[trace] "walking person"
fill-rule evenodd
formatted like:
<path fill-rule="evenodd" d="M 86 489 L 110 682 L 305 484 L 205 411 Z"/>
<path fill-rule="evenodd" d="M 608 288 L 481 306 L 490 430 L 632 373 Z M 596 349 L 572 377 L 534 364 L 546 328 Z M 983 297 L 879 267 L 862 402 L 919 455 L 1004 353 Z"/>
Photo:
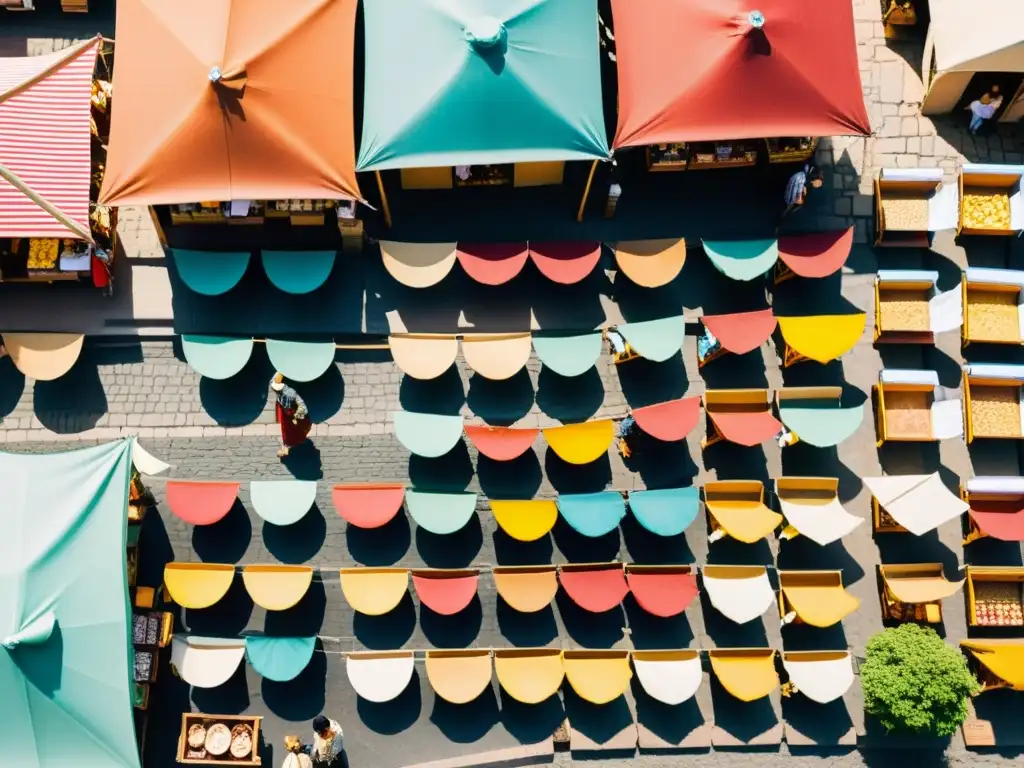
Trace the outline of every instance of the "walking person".
<path fill-rule="evenodd" d="M 787 183 L 784 196 L 786 207 L 779 218 L 779 223 L 790 214 L 801 207 L 806 201 L 811 189 L 821 188 L 823 181 L 819 169 L 815 166 L 808 164 L 792 175 Z"/>
<path fill-rule="evenodd" d="M 285 747 L 287 754 L 281 768 L 314 768 L 311 759 L 305 752 L 305 749 L 299 737 L 294 735 L 285 736 Z"/>
<path fill-rule="evenodd" d="M 986 121 L 992 119 L 995 113 L 1002 104 L 1002 97 L 997 90 L 983 94 L 979 99 L 972 102 L 966 109 L 971 112 L 971 116 L 969 126 L 969 130 L 972 135 L 977 135 L 979 131 Z"/>
<path fill-rule="evenodd" d="M 312 748 L 313 768 L 342 768 L 341 756 L 343 749 L 343 735 L 341 727 L 336 721 L 330 720 L 322 714 L 313 719 L 313 743 Z"/>
<path fill-rule="evenodd" d="M 282 446 L 276 455 L 282 459 L 288 456 L 291 448 L 298 446 L 306 441 L 312 425 L 308 415 L 308 410 L 304 401 L 295 389 L 285 384 L 283 374 L 277 372 L 271 382 L 270 387 L 276 396 L 276 421 L 280 425 Z"/>

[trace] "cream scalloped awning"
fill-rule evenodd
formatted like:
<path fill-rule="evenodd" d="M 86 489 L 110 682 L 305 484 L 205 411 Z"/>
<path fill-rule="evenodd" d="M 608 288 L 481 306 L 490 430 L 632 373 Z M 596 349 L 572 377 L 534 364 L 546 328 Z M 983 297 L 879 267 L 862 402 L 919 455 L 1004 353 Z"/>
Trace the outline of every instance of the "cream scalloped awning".
<path fill-rule="evenodd" d="M 866 477 L 862 480 L 883 509 L 900 525 L 915 535 L 922 535 L 959 516 L 968 510 L 968 504 L 950 492 L 937 472 L 929 475 L 914 475 Z"/>

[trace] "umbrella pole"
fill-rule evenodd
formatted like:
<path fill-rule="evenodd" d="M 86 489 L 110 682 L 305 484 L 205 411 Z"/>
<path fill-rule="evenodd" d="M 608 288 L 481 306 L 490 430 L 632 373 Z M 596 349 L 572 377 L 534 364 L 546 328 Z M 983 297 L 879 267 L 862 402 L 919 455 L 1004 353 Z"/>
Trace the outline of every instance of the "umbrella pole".
<path fill-rule="evenodd" d="M 380 172 L 378 171 L 374 171 L 380 196 L 386 225 L 389 229 L 392 224 L 390 209 L 387 197 Z"/>
<path fill-rule="evenodd" d="M 577 221 L 582 223 L 585 206 L 587 202 L 596 170 L 598 161 L 594 159 L 589 173 L 588 178 L 577 213 Z"/>

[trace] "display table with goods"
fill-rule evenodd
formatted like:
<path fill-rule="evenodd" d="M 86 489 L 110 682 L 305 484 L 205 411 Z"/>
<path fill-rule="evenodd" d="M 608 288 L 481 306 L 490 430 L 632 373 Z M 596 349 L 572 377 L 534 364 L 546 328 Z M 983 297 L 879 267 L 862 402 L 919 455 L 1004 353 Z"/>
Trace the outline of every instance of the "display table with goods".
<path fill-rule="evenodd" d="M 879 374 L 879 382 L 872 388 L 875 401 L 877 445 L 881 447 L 886 441 L 917 442 L 929 442 L 963 436 L 963 415 L 962 404 L 959 399 L 945 397 L 945 392 L 940 388 L 938 375 L 935 371 L 906 369 L 884 369 Z"/>
<path fill-rule="evenodd" d="M 969 510 L 964 516 L 964 546 L 981 538 L 991 537 L 1000 541 L 1017 542 L 1024 541 L 1024 478 L 1007 476 L 976 476 L 961 484 L 961 498 L 968 504 Z"/>
<path fill-rule="evenodd" d="M 880 170 L 874 184 L 876 237 L 875 245 L 885 247 L 928 247 L 934 232 L 956 229 L 957 224 L 957 185 L 943 184 L 943 173 L 941 169 L 918 168 L 914 169 L 887 169 Z"/>
<path fill-rule="evenodd" d="M 936 624 L 942 624 L 942 600 L 951 596 L 963 586 L 963 580 L 951 582 L 944 577 L 943 566 L 939 563 L 902 565 L 879 565 L 880 600 L 883 620 L 902 621 Z"/>
<path fill-rule="evenodd" d="M 1024 426 L 1021 403 L 1024 384 L 1024 366 L 1001 364 L 973 363 L 964 366 L 962 383 L 967 443 L 972 442 L 975 438 L 1020 439 L 1024 436 Z"/>
<path fill-rule="evenodd" d="M 979 343 L 1021 345 L 1024 341 L 1024 316 L 1020 305 L 1022 290 L 1024 286 L 1024 271 L 990 268 L 967 267 L 961 280 L 962 302 L 962 343 L 964 347 L 973 342 Z"/>
<path fill-rule="evenodd" d="M 177 752 L 177 763 L 192 765 L 257 766 L 262 763 L 259 753 L 259 734 L 262 717 L 238 715 L 213 715 L 198 713 L 183 713 Z"/>
<path fill-rule="evenodd" d="M 918 17 L 915 5 L 916 0 L 880 0 L 881 11 L 885 37 L 901 39 L 905 36 L 904 31 L 917 25 Z"/>
<path fill-rule="evenodd" d="M 770 138 L 765 140 L 767 147 L 769 163 L 808 162 L 813 158 L 817 148 L 819 139 L 814 137 L 784 137 L 782 138 Z"/>
<path fill-rule="evenodd" d="M 763 146 L 761 142 L 754 140 L 739 140 L 735 141 L 693 142 L 688 145 L 689 151 L 687 166 L 688 170 L 698 170 L 703 169 L 754 166 L 757 162 L 759 151 Z"/>
<path fill-rule="evenodd" d="M 1017 234 L 1024 230 L 1024 195 L 1021 188 L 1024 165 L 965 164 L 961 167 L 958 179 L 960 195 L 959 218 L 957 234 L 1006 236 Z"/>
<path fill-rule="evenodd" d="M 946 329 L 954 319 L 950 315 L 957 315 L 955 324 L 960 325 L 959 312 L 952 312 L 949 303 L 956 303 L 957 295 L 940 294 L 937 289 L 938 272 L 922 270 L 879 270 L 874 283 L 875 307 L 874 341 L 879 344 L 920 344 L 933 345 L 936 333 Z"/>
<path fill-rule="evenodd" d="M 1015 628 L 1024 636 L 1024 567 L 993 567 L 967 566 L 968 622 L 971 627 L 1000 628 Z"/>
<path fill-rule="evenodd" d="M 769 163 L 808 162 L 814 156 L 819 140 L 813 137 L 793 137 L 788 138 L 753 139 L 730 141 L 684 142 L 652 144 L 645 148 L 647 169 L 654 172 L 679 171 L 690 169 L 744 167 L 756 164 L 761 157 L 766 157 Z"/>

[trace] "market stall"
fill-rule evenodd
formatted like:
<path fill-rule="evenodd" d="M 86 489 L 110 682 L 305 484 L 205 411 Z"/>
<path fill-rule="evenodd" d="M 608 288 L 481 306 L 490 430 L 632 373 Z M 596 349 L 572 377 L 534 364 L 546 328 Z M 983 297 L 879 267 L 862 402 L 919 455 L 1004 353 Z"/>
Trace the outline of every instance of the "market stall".
<path fill-rule="evenodd" d="M 942 169 L 934 168 L 895 169 L 882 168 L 874 182 L 875 228 L 875 245 L 881 247 L 929 247 L 935 232 L 955 229 L 957 225 L 958 185 L 944 183 Z"/>
<path fill-rule="evenodd" d="M 742 566 L 708 565 L 701 569 L 702 584 L 712 606 L 733 622 L 741 624 L 756 620 L 775 604 L 776 596 L 764 566 Z"/>
<path fill-rule="evenodd" d="M 929 475 L 900 475 L 862 478 L 872 495 L 873 530 L 876 534 L 885 533 L 907 532 L 920 536 L 961 515 L 967 510 L 967 504 L 948 490 L 937 472 Z"/>
<path fill-rule="evenodd" d="M 1024 191 L 1021 184 L 1024 179 L 1024 165 L 967 164 L 960 166 L 958 180 L 960 193 L 958 235 L 1018 236 L 1024 229 Z"/>
<path fill-rule="evenodd" d="M 737 649 L 714 649 L 708 651 L 711 668 L 724 689 L 741 701 L 750 702 L 767 696 L 779 687 L 779 680 L 775 665 L 775 651 L 770 649 L 747 648 Z"/>
<path fill-rule="evenodd" d="M 728 537 L 744 543 L 755 543 L 772 533 L 782 521 L 782 516 L 768 508 L 765 503 L 764 486 L 760 481 L 748 480 L 708 481 L 703 490 L 708 519 L 709 543 Z"/>
<path fill-rule="evenodd" d="M 960 327 L 963 313 L 961 291 L 953 290 L 940 293 L 937 288 L 938 272 L 923 270 L 878 270 L 874 284 L 875 304 L 874 340 L 876 344 L 934 344 L 936 335 Z"/>
<path fill-rule="evenodd" d="M 736 7 L 706 0 L 669 2 L 612 0 L 618 80 L 618 124 L 612 148 L 646 147 L 648 168 L 655 171 L 687 170 L 751 166 L 762 158 L 770 162 L 808 162 L 814 155 L 818 136 L 869 135 L 870 127 L 862 93 L 856 49 L 852 8 L 841 0 L 829 0 L 812 15 L 784 0 L 767 0 L 738 14 Z M 811 70 L 819 74 L 813 84 L 804 74 Z"/>
<path fill-rule="evenodd" d="M 528 13 L 490 3 L 485 11 L 467 12 L 453 0 L 411 5 L 400 0 L 383 0 L 366 6 L 365 110 L 357 170 L 374 171 L 387 213 L 386 193 L 380 172 L 399 168 L 403 189 L 447 189 L 455 187 L 531 186 L 562 184 L 565 161 L 609 159 L 602 112 L 596 0 L 568 4 L 545 0 L 532 3 Z"/>
<path fill-rule="evenodd" d="M 966 439 L 969 444 L 976 438 L 1019 439 L 1024 437 L 1024 413 L 1021 406 L 1021 393 L 1024 386 L 1024 366 L 992 363 L 973 363 L 964 365 L 962 386 L 965 418 Z"/>
<path fill-rule="evenodd" d="M 852 350 L 864 332 L 866 325 L 866 313 L 846 313 L 840 314 L 797 316 L 778 316 L 777 321 L 784 344 L 782 354 L 783 367 L 789 367 L 797 363 L 810 360 L 825 364 L 839 358 Z"/>
<path fill-rule="evenodd" d="M 877 443 L 880 448 L 886 441 L 917 442 L 931 442 L 963 436 L 963 405 L 959 398 L 947 396 L 945 390 L 939 386 L 938 374 L 934 371 L 901 369 L 883 369 L 879 374 L 878 384 L 873 387 L 876 416 Z"/>
<path fill-rule="evenodd" d="M 230 765 L 242 768 L 261 766 L 262 762 L 259 752 L 261 716 L 223 715 L 196 713 L 183 713 L 176 757 L 177 763 L 184 765 Z"/>
<path fill-rule="evenodd" d="M 1024 91 L 1024 7 L 1015 0 L 991 0 L 986 4 L 984 13 L 977 13 L 973 7 L 958 0 L 929 0 L 931 20 L 925 43 L 920 70 L 922 74 L 925 92 L 921 110 L 926 116 L 954 112 L 990 89 L 994 85 L 999 85 L 1005 108 L 996 116 L 1000 121 L 1011 122 L 1019 121 L 1024 114 L 1024 100 L 1019 99 Z"/>
<path fill-rule="evenodd" d="M 843 230 L 839 230 L 797 234 L 779 237 L 778 242 L 778 259 L 773 274 L 774 285 L 797 277 L 816 279 L 825 278 L 841 270 L 850 255 L 854 239 L 854 227 Z"/>
<path fill-rule="evenodd" d="M 779 570 L 778 574 L 779 582 L 779 615 L 783 624 L 802 624 L 822 628 L 836 624 L 859 607 L 861 601 L 844 590 L 841 570 L 813 570 L 787 571 Z"/>
<path fill-rule="evenodd" d="M 698 340 L 698 367 L 702 367 L 713 360 L 728 352 L 741 355 L 753 351 L 769 340 L 774 332 L 777 324 L 771 308 L 752 311 L 713 315 L 704 315 L 701 319 L 705 332 Z"/>
<path fill-rule="evenodd" d="M 852 686 L 855 680 L 852 656 L 849 651 L 787 651 L 782 654 L 783 667 L 789 677 L 790 690 L 792 694 L 799 693 L 818 704 L 827 704 L 843 697 Z"/>
<path fill-rule="evenodd" d="M 1016 691 L 1024 691 L 1024 641 L 1012 639 L 976 639 L 961 641 L 960 646 L 968 660 L 968 665 L 975 674 L 981 684 L 981 692 L 1006 688 Z"/>
<path fill-rule="evenodd" d="M 1024 287 L 1024 271 L 989 268 L 967 267 L 962 277 L 962 343 L 964 347 L 973 342 L 983 343 L 1021 345 L 1024 341 L 1024 313 L 1021 309 L 1021 294 Z"/>
<path fill-rule="evenodd" d="M 776 405 L 781 423 L 795 439 L 785 444 L 790 445 L 798 441 L 817 447 L 833 447 L 851 437 L 859 427 L 863 419 L 863 404 L 849 405 L 842 402 L 842 387 L 784 387 L 776 392 Z"/>
<path fill-rule="evenodd" d="M 967 579 L 968 609 L 967 614 L 968 624 L 973 627 L 1009 629 L 1024 633 L 1024 571 L 1024 567 L 988 567 L 969 565 L 966 567 Z"/>
<path fill-rule="evenodd" d="M 102 288 L 109 285 L 109 271 L 116 243 L 116 212 L 96 204 L 99 186 L 105 175 L 107 113 L 111 105 L 108 64 L 109 45 L 98 36 L 55 53 L 31 57 L 0 59 L 0 282 L 52 282 L 62 280 L 87 280 Z"/>
<path fill-rule="evenodd" d="M 780 539 L 789 540 L 801 535 L 823 546 L 837 541 L 850 533 L 863 522 L 863 518 L 848 513 L 843 507 L 838 497 L 838 479 L 825 477 L 802 477 L 788 476 L 775 479 L 775 492 L 784 520 Z"/>
<path fill-rule="evenodd" d="M 961 485 L 961 497 L 969 506 L 965 523 L 966 535 L 964 545 L 981 538 L 990 537 L 1002 541 L 1019 542 L 1024 540 L 1024 478 L 999 476 L 977 476 L 965 480 Z"/>
<path fill-rule="evenodd" d="M 942 564 L 937 563 L 903 565 L 879 565 L 881 611 L 883 620 L 908 621 L 935 624 L 942 624 L 942 600 L 949 598 L 962 588 L 964 580 L 950 582 L 945 578 Z"/>
<path fill-rule="evenodd" d="M 703 396 L 704 407 L 708 418 L 706 434 L 701 447 L 706 448 L 723 440 L 750 447 L 758 445 L 774 438 L 782 431 L 782 425 L 772 413 L 772 404 L 769 391 L 761 389 L 738 389 L 734 390 L 706 390 Z"/>
<path fill-rule="evenodd" d="M 260 226 L 279 220 L 295 226 L 340 226 L 344 235 L 354 216 L 354 201 L 361 198 L 355 175 L 352 87 L 356 0 L 341 0 L 312 8 L 307 4 L 276 4 L 269 10 L 261 5 L 230 0 L 192 0 L 155 12 L 144 0 L 124 0 L 117 4 L 118 60 L 113 84 L 119 96 L 111 127 L 108 166 L 100 194 L 103 205 L 147 205 L 165 243 L 164 227 L 217 224 Z M 302 77 L 294 77 L 297 59 L 304 61 Z"/>

